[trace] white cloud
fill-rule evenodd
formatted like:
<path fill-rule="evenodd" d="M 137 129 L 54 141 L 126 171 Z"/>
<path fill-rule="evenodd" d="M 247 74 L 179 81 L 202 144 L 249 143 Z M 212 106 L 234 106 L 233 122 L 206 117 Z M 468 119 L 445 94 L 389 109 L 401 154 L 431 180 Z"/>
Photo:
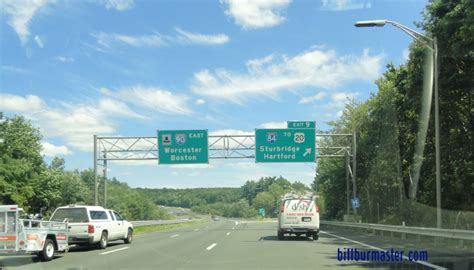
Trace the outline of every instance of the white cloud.
<path fill-rule="evenodd" d="M 18 73 L 24 73 L 22 74 L 31 73 L 28 70 L 21 68 L 13 66 L 7 65 L 1 65 L 0 67 L 2 71 Z"/>
<path fill-rule="evenodd" d="M 277 128 L 275 129 L 282 128 L 287 128 L 287 122 L 285 121 L 281 122 L 269 122 L 261 124 L 259 127 L 266 129 L 270 129 Z"/>
<path fill-rule="evenodd" d="M 318 92 L 318 93 L 312 96 L 306 97 L 301 98 L 299 102 L 299 104 L 303 104 L 312 103 L 312 102 L 320 100 L 327 96 L 327 93 L 325 92 Z"/>
<path fill-rule="evenodd" d="M 221 45 L 229 42 L 229 38 L 226 34 L 206 35 L 197 33 L 193 33 L 183 30 L 179 28 L 175 28 L 175 29 L 179 34 L 179 38 L 185 41 L 185 42 L 198 44 L 209 45 Z"/>
<path fill-rule="evenodd" d="M 371 1 L 369 0 L 322 0 L 322 5 L 321 7 L 323 10 L 338 11 L 352 10 L 359 9 L 371 8 Z"/>
<path fill-rule="evenodd" d="M 151 34 L 147 35 L 137 35 L 137 36 L 117 34 L 113 33 L 108 33 L 101 32 L 97 33 L 90 34 L 95 38 L 97 43 L 102 46 L 108 48 L 113 44 L 118 43 L 122 43 L 130 46 L 137 47 L 159 47 L 167 45 L 167 37 L 163 36 L 158 33 Z"/>
<path fill-rule="evenodd" d="M 405 48 L 402 53 L 403 60 L 406 61 L 409 59 L 409 52 L 410 54 L 409 48 Z"/>
<path fill-rule="evenodd" d="M 237 73 L 223 69 L 218 69 L 213 72 L 206 69 L 194 74 L 194 82 L 190 89 L 197 94 L 240 104 L 244 101 L 254 97 L 275 98 L 282 91 L 289 91 L 305 87 L 316 87 L 326 89 L 334 89 L 350 81 L 373 81 L 380 74 L 382 55 L 369 55 L 368 49 L 364 50 L 362 54 L 358 56 L 352 55 L 338 56 L 334 50 L 323 50 L 316 47 L 292 57 L 282 55 L 279 62 L 272 57 L 247 61 L 247 72 Z"/>
<path fill-rule="evenodd" d="M 285 10 L 292 0 L 221 0 L 221 3 L 225 4 L 227 7 L 225 14 L 233 18 L 236 24 L 241 26 L 244 29 L 253 29 L 271 27 L 278 25 L 285 21 L 285 17 L 280 15 L 280 11 Z"/>
<path fill-rule="evenodd" d="M 340 109 L 344 107 L 350 100 L 354 98 L 360 94 L 359 92 L 335 92 L 330 95 L 330 101 L 322 105 L 318 105 L 315 107 L 319 107 L 329 109 Z M 336 115 L 338 114 L 333 114 Z"/>
<path fill-rule="evenodd" d="M 41 38 L 40 38 L 37 34 L 34 38 L 35 41 L 38 46 L 38 47 L 43 48 L 44 48 L 44 43 Z"/>
<path fill-rule="evenodd" d="M 0 93 L 0 108 L 7 111 L 12 111 L 24 113 L 31 112 L 29 113 L 34 113 L 38 112 L 42 110 L 46 107 L 45 103 L 39 97 L 32 95 L 28 95 L 24 97 L 5 93 Z"/>
<path fill-rule="evenodd" d="M 41 153 L 46 156 L 51 157 L 65 155 L 69 155 L 73 153 L 65 146 L 57 146 L 45 141 L 44 141 L 40 143 L 42 144 L 42 149 Z"/>
<path fill-rule="evenodd" d="M 337 93 L 333 93 L 331 96 L 332 101 L 336 103 L 342 103 L 344 104 L 349 100 L 360 94 L 356 92 L 339 92 Z"/>
<path fill-rule="evenodd" d="M 189 97 L 183 94 L 175 94 L 169 91 L 156 87 L 149 87 L 137 85 L 137 86 L 126 87 L 122 88 L 117 91 L 113 91 L 101 87 L 100 92 L 106 95 L 120 99 L 125 102 L 129 103 L 152 110 L 168 114 L 183 115 L 188 115 L 192 113 L 192 111 L 189 107 L 188 103 Z"/>
<path fill-rule="evenodd" d="M 209 132 L 209 135 L 252 135 L 255 133 L 252 131 L 247 131 L 232 129 L 220 129 L 222 130 L 218 130 Z"/>
<path fill-rule="evenodd" d="M 180 28 L 176 27 L 175 30 L 177 33 L 175 36 L 165 35 L 155 32 L 151 34 L 139 35 L 127 35 L 123 34 L 99 32 L 97 33 L 92 33 L 91 36 L 95 38 L 97 43 L 104 48 L 109 48 L 115 44 L 123 44 L 134 47 L 159 47 L 177 44 L 188 44 L 211 45 L 221 45 L 229 42 L 229 38 L 227 35 L 223 34 L 208 35 L 186 31 Z"/>
<path fill-rule="evenodd" d="M 0 1 L 1 13 L 5 12 L 9 16 L 8 23 L 16 32 L 20 40 L 23 45 L 27 42 L 30 35 L 29 26 L 31 21 L 35 15 L 40 9 L 53 1 L 49 0 L 4 0 Z"/>
<path fill-rule="evenodd" d="M 132 166 L 155 166 L 155 168 L 158 164 L 158 160 L 116 160 L 111 162 L 116 163 L 121 165 Z"/>
<path fill-rule="evenodd" d="M 178 164 L 174 165 L 170 165 L 171 168 L 180 169 L 206 169 L 213 168 L 215 167 L 211 164 Z"/>
<path fill-rule="evenodd" d="M 199 106 L 200 105 L 201 105 L 205 104 L 205 100 L 201 99 L 197 99 L 195 102 L 195 104 Z"/>
<path fill-rule="evenodd" d="M 75 61 L 75 59 L 71 57 L 59 56 L 58 56 L 54 58 L 57 59 L 55 60 L 65 63 L 71 63 Z"/>
<path fill-rule="evenodd" d="M 133 118 L 145 119 L 149 117 L 147 117 L 143 116 L 133 111 L 124 103 L 120 101 L 105 98 L 100 100 L 98 106 L 99 109 L 105 113 L 113 115 L 130 117 Z"/>
<path fill-rule="evenodd" d="M 93 135 L 111 135 L 115 133 L 116 129 L 111 123 L 111 119 L 119 117 L 142 117 L 130 110 L 122 103 L 117 101 L 103 100 L 86 104 L 68 103 L 63 103 L 57 107 L 48 106 L 40 97 L 32 95 L 22 96 L 0 93 L 0 110 L 17 113 L 19 113 L 32 120 L 40 129 L 43 135 L 47 138 L 58 137 L 63 139 L 68 146 L 84 151 L 91 151 L 93 143 Z M 117 110 L 123 110 L 119 114 Z"/>
<path fill-rule="evenodd" d="M 122 11 L 130 9 L 134 6 L 134 0 L 98 0 L 98 3 L 103 5 L 108 9 L 114 9 L 118 11 Z"/>

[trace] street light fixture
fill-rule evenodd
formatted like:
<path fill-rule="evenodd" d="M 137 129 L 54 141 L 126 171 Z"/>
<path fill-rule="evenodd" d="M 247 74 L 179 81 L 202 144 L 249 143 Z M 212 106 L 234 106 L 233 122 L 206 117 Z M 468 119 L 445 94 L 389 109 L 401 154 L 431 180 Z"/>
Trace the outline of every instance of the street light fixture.
<path fill-rule="evenodd" d="M 436 37 L 431 38 L 395 21 L 385 20 L 370 20 L 366 21 L 359 21 L 355 23 L 355 27 L 381 27 L 390 24 L 400 29 L 429 48 L 433 54 L 433 63 L 434 78 L 433 82 L 435 105 L 435 149 L 436 171 L 436 194 L 437 216 L 437 228 L 441 228 L 441 194 L 440 163 L 439 120 L 439 105 L 438 82 L 438 54 L 437 41 Z"/>

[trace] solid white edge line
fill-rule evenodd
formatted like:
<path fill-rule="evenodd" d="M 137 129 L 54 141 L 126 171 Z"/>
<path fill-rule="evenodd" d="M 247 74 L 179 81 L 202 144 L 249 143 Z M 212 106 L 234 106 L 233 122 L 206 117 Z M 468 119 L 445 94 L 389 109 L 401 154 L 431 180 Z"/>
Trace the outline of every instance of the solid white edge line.
<path fill-rule="evenodd" d="M 198 231 L 200 229 L 194 229 L 194 231 Z"/>
<path fill-rule="evenodd" d="M 119 251 L 124 250 L 130 248 L 128 247 L 122 247 L 124 248 L 114 249 L 116 250 L 111 250 L 106 252 L 100 253 L 100 255 L 104 255 Z"/>
<path fill-rule="evenodd" d="M 344 237 L 340 236 L 330 233 L 323 231 L 320 232 L 337 238 L 355 243 L 369 248 L 374 249 L 381 251 L 386 251 L 386 248 L 385 250 L 381 248 L 377 247 L 367 244 L 354 240 Z M 426 266 L 431 267 L 435 269 L 446 269 L 446 268 L 436 265 L 427 262 L 421 261 L 411 261 L 414 263 L 418 263 Z M 408 261 L 408 257 L 406 256 L 402 256 L 402 257 Z"/>
<path fill-rule="evenodd" d="M 218 243 L 214 243 L 212 244 L 208 247 L 205 249 L 209 251 L 210 250 L 216 246 L 217 244 Z"/>
<path fill-rule="evenodd" d="M 170 236 L 170 238 L 178 237 L 179 235 L 180 234 L 177 234 Z"/>

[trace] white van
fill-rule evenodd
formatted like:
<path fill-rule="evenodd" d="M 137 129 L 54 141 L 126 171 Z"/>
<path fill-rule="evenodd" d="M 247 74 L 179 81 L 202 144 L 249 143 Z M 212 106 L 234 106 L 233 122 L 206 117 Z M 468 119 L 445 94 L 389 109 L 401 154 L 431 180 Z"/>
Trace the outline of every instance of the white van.
<path fill-rule="evenodd" d="M 318 239 L 320 225 L 319 216 L 319 208 L 315 201 L 317 197 L 312 193 L 299 194 L 295 193 L 288 193 L 282 196 L 278 218 L 278 239 L 283 240 L 285 234 L 292 234 L 299 236 L 304 234 L 314 240 Z"/>

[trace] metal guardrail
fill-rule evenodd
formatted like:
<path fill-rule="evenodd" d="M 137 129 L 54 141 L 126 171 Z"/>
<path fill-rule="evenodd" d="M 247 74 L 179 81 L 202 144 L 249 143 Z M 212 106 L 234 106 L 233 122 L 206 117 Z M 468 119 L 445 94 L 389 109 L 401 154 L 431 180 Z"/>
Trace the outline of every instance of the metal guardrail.
<path fill-rule="evenodd" d="M 364 223 L 344 222 L 326 221 L 322 221 L 319 223 L 326 225 L 338 226 L 358 228 L 392 232 L 407 234 L 423 235 L 427 236 L 448 238 L 466 240 L 474 240 L 474 231 L 470 230 L 458 230 L 418 227 L 405 226 L 389 225 L 376 224 Z"/>
<path fill-rule="evenodd" d="M 134 227 L 147 226 L 152 225 L 156 225 L 175 224 L 184 223 L 192 221 L 197 219 L 181 219 L 177 220 L 154 220 L 136 221 L 130 221 Z"/>

